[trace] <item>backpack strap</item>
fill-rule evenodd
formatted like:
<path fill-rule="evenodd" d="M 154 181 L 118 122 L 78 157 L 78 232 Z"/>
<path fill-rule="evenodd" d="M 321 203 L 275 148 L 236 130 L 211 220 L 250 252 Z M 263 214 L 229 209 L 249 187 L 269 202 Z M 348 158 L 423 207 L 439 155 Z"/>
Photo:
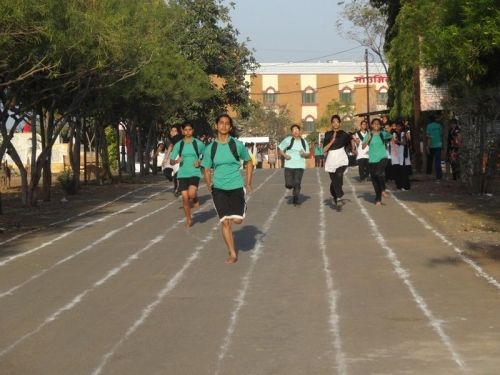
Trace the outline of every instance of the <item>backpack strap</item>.
<path fill-rule="evenodd" d="M 240 158 L 238 153 L 236 141 L 232 138 L 230 138 L 228 142 L 228 145 L 232 154 L 236 161 L 240 162 Z M 216 153 L 218 145 L 218 142 L 214 140 L 212 143 L 211 150 L 211 159 L 212 165 L 214 164 L 214 160 Z"/>
<path fill-rule="evenodd" d="M 294 138 L 293 136 L 289 145 L 285 150 L 285 152 L 289 150 L 293 147 L 294 142 Z"/>
<path fill-rule="evenodd" d="M 200 158 L 200 155 L 198 147 L 197 140 L 193 138 L 192 143 L 194 150 L 198 159 Z"/>
<path fill-rule="evenodd" d="M 232 153 L 237 162 L 241 161 L 238 153 L 236 141 L 232 138 L 230 138 L 229 142 L 229 146 L 230 150 Z"/>
<path fill-rule="evenodd" d="M 285 150 L 285 152 L 291 149 L 293 146 L 295 138 L 293 136 L 289 145 Z M 305 152 L 306 148 L 306 143 L 304 139 L 303 138 L 299 138 L 301 139 L 301 143 L 304 150 Z"/>
<path fill-rule="evenodd" d="M 194 150 L 198 159 L 199 159 L 200 156 L 198 146 L 196 140 L 196 139 L 193 138 L 192 143 Z M 185 144 L 183 140 L 180 141 L 179 152 L 179 156 L 182 156 L 182 152 Z"/>
<path fill-rule="evenodd" d="M 304 139 L 302 137 L 301 139 L 301 143 L 304 150 L 305 152 L 306 150 L 306 143 Z"/>
<path fill-rule="evenodd" d="M 179 154 L 178 152 L 179 156 L 183 157 L 182 156 L 182 152 L 184 147 L 184 142 L 182 139 L 180 142 L 179 150 Z"/>
<path fill-rule="evenodd" d="M 361 141 L 365 140 L 364 139 L 364 138 L 360 131 L 357 131 L 356 133 Z"/>

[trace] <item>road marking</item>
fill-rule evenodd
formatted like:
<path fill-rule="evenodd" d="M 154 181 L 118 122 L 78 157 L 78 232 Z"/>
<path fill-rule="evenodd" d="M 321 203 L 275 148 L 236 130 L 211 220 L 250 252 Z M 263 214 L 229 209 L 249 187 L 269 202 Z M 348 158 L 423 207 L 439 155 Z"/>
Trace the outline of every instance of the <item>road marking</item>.
<path fill-rule="evenodd" d="M 450 241 L 441 233 L 435 229 L 424 219 L 420 217 L 411 209 L 405 204 L 396 197 L 394 193 L 390 192 L 395 201 L 406 210 L 406 212 L 412 216 L 423 225 L 426 229 L 430 231 L 444 243 L 449 246 L 457 253 L 461 260 L 473 268 L 477 275 L 485 279 L 486 281 L 500 290 L 500 282 L 486 272 L 476 263 L 465 255 L 463 250 L 462 250 L 456 246 Z"/>
<path fill-rule="evenodd" d="M 155 196 L 160 194 L 169 190 L 170 189 L 165 189 L 150 195 L 146 198 L 132 205 L 120 210 L 104 216 L 96 220 L 84 223 L 71 230 L 67 231 L 51 240 L 44 243 L 36 247 L 21 253 L 11 256 L 0 262 L 0 267 L 4 266 L 17 259 L 27 256 L 55 243 L 56 242 L 80 230 L 93 225 L 103 222 L 108 219 L 119 214 L 141 205 Z"/>
<path fill-rule="evenodd" d="M 131 336 L 145 323 L 147 319 L 169 294 L 178 284 L 181 280 L 184 274 L 188 269 L 199 257 L 206 244 L 212 240 L 215 232 L 221 227 L 219 221 L 208 233 L 206 237 L 201 241 L 202 245 L 197 246 L 192 254 L 188 258 L 180 270 L 167 282 L 165 286 L 158 294 L 156 300 L 151 303 L 144 309 L 139 317 L 126 332 L 124 336 L 112 347 L 112 349 L 103 356 L 99 364 L 92 373 L 92 375 L 97 375 L 101 374 L 106 365 L 125 341 Z M 247 200 L 248 202 L 253 196 L 268 180 L 274 176 L 277 172 L 275 172 L 267 177 L 252 193 Z"/>
<path fill-rule="evenodd" d="M 422 296 L 418 292 L 410 279 L 410 273 L 403 268 L 396 254 L 391 247 L 388 246 L 386 241 L 375 222 L 370 215 L 357 196 L 356 189 L 354 185 L 348 180 L 348 183 L 352 189 L 354 198 L 364 216 L 368 222 L 373 235 L 378 243 L 386 252 L 386 256 L 392 264 L 396 273 L 403 282 L 406 285 L 412 296 L 414 301 L 429 321 L 431 326 L 438 335 L 450 354 L 453 360 L 462 371 L 466 369 L 464 361 L 455 350 L 452 342 L 445 332 L 442 326 L 443 322 L 435 317 Z"/>
<path fill-rule="evenodd" d="M 127 196 L 136 192 L 147 188 L 148 187 L 153 186 L 153 184 L 149 184 L 139 188 L 126 193 L 110 201 L 104 203 L 91 209 L 65 219 L 64 219 L 48 224 L 48 227 L 63 223 L 82 216 L 89 213 L 105 207 Z M 3 245 L 26 235 L 27 235 L 41 230 L 45 228 L 37 228 L 32 230 L 25 232 L 19 234 L 1 242 L 0 241 L 0 245 Z"/>
<path fill-rule="evenodd" d="M 329 325 L 330 323 L 330 331 L 333 336 L 334 342 L 333 342 L 336 354 L 337 372 L 338 374 L 343 375 L 347 374 L 347 369 L 345 355 L 342 349 L 342 343 L 339 322 L 340 318 L 337 312 L 338 299 L 340 294 L 334 287 L 332 271 L 331 272 L 329 259 L 326 252 L 327 251 L 326 240 L 326 224 L 324 202 L 324 192 L 319 173 L 319 168 L 316 172 L 319 189 L 320 214 L 319 233 L 319 248 L 320 248 L 323 261 L 323 269 L 325 274 L 330 314 Z"/>
<path fill-rule="evenodd" d="M 281 198 L 279 198 L 278 203 L 270 214 L 262 229 L 262 234 L 258 240 L 254 250 L 251 255 L 251 263 L 247 272 L 242 279 L 242 284 L 235 299 L 236 304 L 231 314 L 229 326 L 228 326 L 225 337 L 219 351 L 217 364 L 217 368 L 215 374 L 220 374 L 220 368 L 230 346 L 232 337 L 234 333 L 238 318 L 239 313 L 245 302 L 246 295 L 250 284 L 251 278 L 257 263 L 264 250 L 263 241 L 265 235 L 269 230 L 281 206 L 285 200 L 287 194 L 286 190 Z"/>
<path fill-rule="evenodd" d="M 39 278 L 48 272 L 65 263 L 73 259 L 82 254 L 91 250 L 97 245 L 109 239 L 118 233 L 125 229 L 129 228 L 139 222 L 161 211 L 166 209 L 173 204 L 177 202 L 177 200 L 174 200 L 165 205 L 138 218 L 137 218 L 123 226 L 119 228 L 113 230 L 107 233 L 102 237 L 76 252 L 58 261 L 58 262 L 51 266 L 42 270 L 25 281 L 3 292 L 0 292 L 0 299 L 9 296 L 13 295 L 16 291 L 25 286 L 31 282 Z"/>

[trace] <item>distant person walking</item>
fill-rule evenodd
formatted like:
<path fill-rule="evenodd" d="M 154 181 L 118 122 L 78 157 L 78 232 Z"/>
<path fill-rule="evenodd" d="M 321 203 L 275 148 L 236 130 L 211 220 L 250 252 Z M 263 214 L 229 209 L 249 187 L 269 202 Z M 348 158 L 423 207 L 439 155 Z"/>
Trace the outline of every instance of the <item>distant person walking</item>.
<path fill-rule="evenodd" d="M 315 167 L 324 167 L 324 153 L 323 148 L 317 143 L 319 142 L 314 142 L 314 153 L 315 163 Z"/>
<path fill-rule="evenodd" d="M 428 140 L 429 154 L 434 163 L 435 172 L 437 181 L 441 180 L 442 176 L 441 163 L 441 157 L 443 137 L 443 128 L 441 124 L 437 121 L 435 116 L 431 114 L 430 121 L 426 127 L 426 133 Z"/>
<path fill-rule="evenodd" d="M 268 161 L 270 168 L 276 168 L 277 158 L 278 160 L 278 152 L 274 143 L 271 143 L 268 148 L 268 152 L 267 150 L 268 156 Z"/>
<path fill-rule="evenodd" d="M 290 127 L 291 135 L 286 137 L 279 145 L 278 148 L 281 156 L 285 159 L 284 168 L 285 185 L 287 189 L 292 189 L 293 199 L 293 203 L 296 207 L 299 203 L 299 197 L 301 189 L 301 183 L 306 164 L 306 160 L 310 155 L 310 151 L 308 143 L 302 138 L 301 129 L 299 125 L 295 124 Z"/>
<path fill-rule="evenodd" d="M 238 251 L 235 247 L 232 229 L 232 224 L 241 224 L 245 216 L 246 208 L 244 185 L 249 193 L 252 189 L 253 165 L 249 154 L 243 143 L 234 138 L 235 130 L 232 118 L 226 114 L 222 114 L 216 120 L 217 137 L 205 150 L 205 154 L 201 164 L 207 186 L 211 192 L 214 204 L 221 223 L 222 236 L 230 254 L 226 260 L 227 264 L 237 263 L 238 257 Z M 240 172 L 241 160 L 245 162 L 245 180 L 244 182 Z"/>

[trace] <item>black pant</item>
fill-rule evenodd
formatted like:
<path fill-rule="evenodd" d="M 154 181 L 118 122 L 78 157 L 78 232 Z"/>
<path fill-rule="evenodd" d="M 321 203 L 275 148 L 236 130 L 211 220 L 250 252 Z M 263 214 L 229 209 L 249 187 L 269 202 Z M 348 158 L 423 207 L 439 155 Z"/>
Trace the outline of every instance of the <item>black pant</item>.
<path fill-rule="evenodd" d="M 287 189 L 293 189 L 293 194 L 294 196 L 298 196 L 300 192 L 301 188 L 301 181 L 303 176 L 304 170 L 305 169 L 297 168 L 283 168 L 285 169 L 284 173 L 285 177 L 285 185 Z"/>
<path fill-rule="evenodd" d="M 338 199 L 342 198 L 344 194 L 342 187 L 343 187 L 343 176 L 347 166 L 343 166 L 338 168 L 335 172 L 330 172 L 329 174 L 331 181 L 330 188 L 330 192 L 333 198 Z"/>
<path fill-rule="evenodd" d="M 375 192 L 376 197 L 375 199 L 376 203 L 381 201 L 382 193 L 386 189 L 385 180 L 385 171 L 388 159 L 385 158 L 376 163 L 369 163 L 369 167 L 370 171 L 371 179 Z"/>
<path fill-rule="evenodd" d="M 410 183 L 407 166 L 399 165 L 393 165 L 395 178 L 395 181 L 397 189 L 404 189 L 409 190 L 410 188 Z"/>
<path fill-rule="evenodd" d="M 368 165 L 369 165 L 368 161 L 369 161 L 367 158 L 357 159 L 358 165 L 359 175 L 361 182 L 369 177 L 369 170 Z"/>

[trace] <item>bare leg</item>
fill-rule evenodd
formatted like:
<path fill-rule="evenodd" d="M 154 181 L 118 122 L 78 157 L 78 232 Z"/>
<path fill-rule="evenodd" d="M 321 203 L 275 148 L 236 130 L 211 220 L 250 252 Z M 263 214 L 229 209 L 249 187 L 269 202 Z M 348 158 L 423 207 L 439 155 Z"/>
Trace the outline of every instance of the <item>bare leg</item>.
<path fill-rule="evenodd" d="M 191 216 L 189 199 L 189 195 L 187 190 L 185 190 L 181 192 L 182 196 L 183 207 L 186 218 L 186 223 L 187 227 L 191 227 L 192 225 L 192 220 Z"/>
<path fill-rule="evenodd" d="M 232 220 L 230 219 L 225 219 L 222 223 L 221 229 L 223 238 L 225 242 L 229 252 L 229 256 L 226 260 L 226 263 L 228 264 L 237 263 L 238 255 L 234 245 L 234 241 L 231 224 Z M 240 222 L 241 224 L 241 219 Z"/>
<path fill-rule="evenodd" d="M 191 200 L 193 203 L 193 208 L 199 208 L 200 206 L 197 195 L 197 190 L 198 190 L 196 186 L 189 186 L 188 192 L 189 200 Z"/>

